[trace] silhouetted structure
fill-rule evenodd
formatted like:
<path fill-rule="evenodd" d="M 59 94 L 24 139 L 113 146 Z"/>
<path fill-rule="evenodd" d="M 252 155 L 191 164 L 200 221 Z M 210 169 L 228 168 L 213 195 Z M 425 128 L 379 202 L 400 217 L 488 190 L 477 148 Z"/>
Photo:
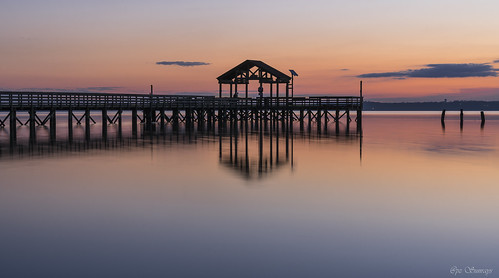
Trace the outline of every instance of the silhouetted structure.
<path fill-rule="evenodd" d="M 270 84 L 269 96 L 273 98 L 273 93 L 274 83 L 276 88 L 275 96 L 279 99 L 279 85 L 282 84 L 286 85 L 285 96 L 287 98 L 289 97 L 290 85 L 292 86 L 291 82 L 292 78 L 263 62 L 255 60 L 246 60 L 217 78 L 219 83 L 219 97 L 222 98 L 222 84 L 230 84 L 230 97 L 238 97 L 238 84 L 241 84 L 245 86 L 245 98 L 248 98 L 248 85 L 251 79 L 259 82 L 261 90 L 259 90 L 262 97 L 263 97 L 263 84 Z"/>
<path fill-rule="evenodd" d="M 0 110 L 7 113 L 0 118 L 0 127 L 10 126 L 10 141 L 16 142 L 16 125 L 29 125 L 33 140 L 36 140 L 35 126 L 50 124 L 50 138 L 55 141 L 57 114 L 62 111 L 67 114 L 68 138 L 73 138 L 73 123 L 84 124 L 86 136 L 90 138 L 90 125 L 97 123 L 94 119 L 96 111 L 101 117 L 103 138 L 107 136 L 107 124 L 117 124 L 120 129 L 122 125 L 122 115 L 124 111 L 132 111 L 132 131 L 136 136 L 139 122 L 144 124 L 146 132 L 155 132 L 157 123 L 162 131 L 169 122 L 175 130 L 182 121 L 188 128 L 197 122 L 201 127 L 206 123 L 208 129 L 216 124 L 221 128 L 226 125 L 229 120 L 245 120 L 254 123 L 261 119 L 275 123 L 279 121 L 292 127 L 293 120 L 302 123 L 308 118 L 309 127 L 313 120 L 319 126 L 332 120 L 338 125 L 341 118 L 345 115 L 348 128 L 351 120 L 350 111 L 356 111 L 357 128 L 360 130 L 363 98 L 354 96 L 334 97 L 330 96 L 290 97 L 288 92 L 292 88 L 291 77 L 260 61 L 247 60 L 219 77 L 220 91 L 219 97 L 199 96 L 153 95 L 151 86 L 151 94 L 62 93 L 58 92 L 0 92 Z M 257 80 L 260 84 L 260 96 L 256 98 L 248 98 L 248 85 L 250 80 Z M 222 97 L 222 84 L 230 84 L 230 97 Z M 245 84 L 245 98 L 238 97 L 238 84 Z M 269 96 L 263 97 L 263 84 L 270 84 Z M 279 84 L 285 84 L 285 98 L 279 95 Z M 28 115 L 27 120 L 21 121 L 19 115 Z M 40 110 L 49 113 L 40 119 Z M 274 85 L 276 91 L 274 96 L 273 91 Z"/>

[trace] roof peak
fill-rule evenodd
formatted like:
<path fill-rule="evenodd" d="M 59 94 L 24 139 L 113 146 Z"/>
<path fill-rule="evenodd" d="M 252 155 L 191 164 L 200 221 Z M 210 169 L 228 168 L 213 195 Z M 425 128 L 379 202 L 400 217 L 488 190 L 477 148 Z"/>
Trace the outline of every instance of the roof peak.
<path fill-rule="evenodd" d="M 276 69 L 262 61 L 258 60 L 252 60 L 248 59 L 238 65 L 217 78 L 220 83 L 232 84 L 233 83 L 248 83 L 250 79 L 254 80 L 258 80 L 262 83 L 290 83 L 291 77 Z M 250 70 L 254 67 L 258 67 L 259 75 L 255 76 L 255 72 L 251 72 L 250 76 Z"/>

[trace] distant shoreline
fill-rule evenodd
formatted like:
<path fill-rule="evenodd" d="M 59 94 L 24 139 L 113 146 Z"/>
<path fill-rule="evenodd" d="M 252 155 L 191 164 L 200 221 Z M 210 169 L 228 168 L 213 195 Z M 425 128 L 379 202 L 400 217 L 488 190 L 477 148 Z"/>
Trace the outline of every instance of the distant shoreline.
<path fill-rule="evenodd" d="M 499 111 L 499 101 L 463 101 L 441 102 L 389 102 L 391 103 L 368 101 L 364 101 L 363 105 L 364 111 L 441 111 L 444 109 L 448 111 L 458 111 L 461 109 L 469 111 Z"/>

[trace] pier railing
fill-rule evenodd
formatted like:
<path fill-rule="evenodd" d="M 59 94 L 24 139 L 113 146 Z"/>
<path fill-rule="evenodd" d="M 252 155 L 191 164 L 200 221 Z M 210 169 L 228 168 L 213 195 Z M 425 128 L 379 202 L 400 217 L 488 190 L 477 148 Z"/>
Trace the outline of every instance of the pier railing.
<path fill-rule="evenodd" d="M 63 110 L 72 109 L 76 110 L 81 109 L 183 109 L 286 109 L 294 110 L 305 109 L 340 109 L 357 110 L 362 108 L 362 98 L 349 96 L 321 96 L 299 97 L 288 98 L 284 97 L 242 98 L 219 98 L 211 96 L 156 95 L 136 94 L 78 93 L 44 92 L 0 92 L 0 110 L 4 111 L 13 109 L 20 110 L 25 110 L 34 109 L 38 110 L 51 109 Z"/>

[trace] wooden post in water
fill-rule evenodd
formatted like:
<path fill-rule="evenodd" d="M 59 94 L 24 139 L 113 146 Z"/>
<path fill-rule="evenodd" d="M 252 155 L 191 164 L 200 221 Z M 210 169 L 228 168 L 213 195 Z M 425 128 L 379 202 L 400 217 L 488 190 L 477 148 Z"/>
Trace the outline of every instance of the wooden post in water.
<path fill-rule="evenodd" d="M 85 136 L 87 141 L 90 140 L 90 109 L 88 108 L 86 108 L 85 113 Z"/>
<path fill-rule="evenodd" d="M 359 132 L 360 133 L 362 129 L 362 119 L 363 101 L 363 83 L 364 82 L 360 81 L 360 102 L 359 106 L 357 110 L 356 121 L 357 119 L 357 132 Z"/>
<path fill-rule="evenodd" d="M 177 131 L 179 126 L 179 113 L 178 109 L 174 108 L 172 112 L 172 126 L 174 131 Z"/>
<path fill-rule="evenodd" d="M 483 129 L 485 122 L 485 118 L 484 111 L 482 111 L 480 112 L 481 116 L 481 126 Z"/>
<path fill-rule="evenodd" d="M 56 140 L 56 109 L 54 108 L 52 108 L 50 112 L 50 140 L 51 142 L 55 142 Z"/>
<path fill-rule="evenodd" d="M 442 125 L 445 125 L 445 115 L 446 111 L 444 108 L 442 111 L 441 117 L 441 121 Z"/>
<path fill-rule="evenodd" d="M 308 129 L 309 133 L 311 131 L 312 123 L 312 111 L 309 109 L 307 113 L 308 115 Z"/>
<path fill-rule="evenodd" d="M 276 95 L 275 106 L 276 106 L 272 116 L 272 118 L 278 118 L 279 116 L 279 110 L 280 106 L 279 99 L 279 83 L 277 80 L 276 85 Z M 275 125 L 275 120 L 277 119 L 273 119 L 272 121 Z M 272 128 L 276 127 L 273 124 Z"/>
<path fill-rule="evenodd" d="M 245 110 L 244 119 L 247 120 L 248 118 L 248 88 L 249 84 L 247 81 L 245 84 Z"/>
<path fill-rule="evenodd" d="M 304 126 L 304 109 L 302 109 L 304 108 L 300 109 L 300 130 L 303 130 Z"/>
<path fill-rule="evenodd" d="M 185 117 L 186 129 L 188 126 L 189 130 L 191 128 L 192 120 L 192 116 L 191 109 L 187 108 L 185 111 Z"/>
<path fill-rule="evenodd" d="M 460 127 L 462 130 L 463 126 L 463 117 L 464 119 L 463 109 L 460 109 Z"/>
<path fill-rule="evenodd" d="M 316 116 L 317 126 L 317 131 L 320 135 L 321 131 L 322 124 L 321 121 L 322 111 L 319 109 L 318 108 Z"/>
<path fill-rule="evenodd" d="M 16 110 L 15 108 L 11 108 L 10 115 L 10 139 L 11 143 L 15 143 L 17 138 L 16 131 L 17 133 L 17 124 L 16 120 L 17 120 Z"/>
<path fill-rule="evenodd" d="M 72 109 L 70 106 L 68 109 L 68 140 L 71 142 L 73 139 L 73 114 Z"/>
<path fill-rule="evenodd" d="M 121 138 L 122 136 L 122 108 L 119 108 L 118 113 L 118 137 Z"/>
<path fill-rule="evenodd" d="M 138 123 L 137 110 L 135 107 L 133 110 L 132 108 L 132 134 L 135 138 L 137 135 L 137 127 Z"/>
<path fill-rule="evenodd" d="M 346 133 L 347 137 L 349 135 L 350 125 L 351 120 L 350 116 L 350 112 L 348 108 L 346 111 L 346 118 L 347 116 L 346 125 Z"/>
<path fill-rule="evenodd" d="M 36 141 L 36 128 L 35 130 L 36 124 L 36 114 L 34 107 L 31 107 L 29 114 L 30 132 L 30 137 L 29 135 L 30 141 L 30 143 L 35 143 Z"/>
<path fill-rule="evenodd" d="M 160 131 L 163 132 L 165 131 L 165 110 L 166 109 L 162 108 L 160 110 Z"/>
<path fill-rule="evenodd" d="M 105 141 L 107 138 L 107 125 L 108 121 L 107 116 L 107 110 L 108 109 L 104 108 L 102 110 L 102 137 Z"/>

